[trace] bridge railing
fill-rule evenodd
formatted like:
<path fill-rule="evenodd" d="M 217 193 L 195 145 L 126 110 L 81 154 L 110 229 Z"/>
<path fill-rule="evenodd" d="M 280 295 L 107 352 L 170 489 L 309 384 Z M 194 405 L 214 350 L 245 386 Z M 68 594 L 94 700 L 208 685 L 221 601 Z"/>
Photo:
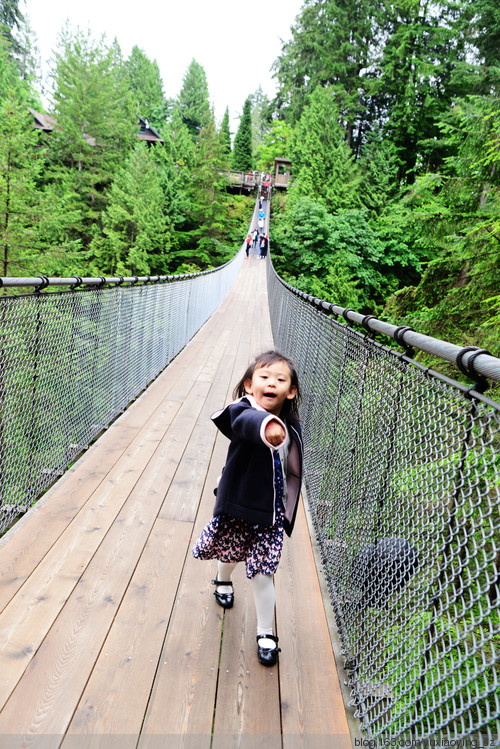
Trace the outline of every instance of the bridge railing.
<path fill-rule="evenodd" d="M 97 435 L 111 423 L 173 359 L 217 308 L 232 284 L 241 265 L 243 255 L 241 250 L 233 260 L 218 269 L 190 275 L 117 278 L 1 278 L 0 285 L 7 290 L 35 287 L 33 292 L 0 296 L 0 533 L 30 506 L 66 469 Z"/>
<path fill-rule="evenodd" d="M 469 736 L 464 746 L 499 746 L 500 723 L 500 405 L 482 394 L 488 377 L 500 380 L 500 360 L 479 350 L 454 346 L 308 296 L 283 282 L 268 263 L 270 316 L 276 345 L 296 361 L 305 397 L 301 409 L 305 442 L 306 485 L 310 509 L 342 645 L 353 706 L 371 746 L 456 746 L 459 740 Z M 473 379 L 470 388 L 413 361 L 414 347 L 456 363 Z M 393 337 L 406 350 L 401 353 L 373 338 L 375 332 Z"/>

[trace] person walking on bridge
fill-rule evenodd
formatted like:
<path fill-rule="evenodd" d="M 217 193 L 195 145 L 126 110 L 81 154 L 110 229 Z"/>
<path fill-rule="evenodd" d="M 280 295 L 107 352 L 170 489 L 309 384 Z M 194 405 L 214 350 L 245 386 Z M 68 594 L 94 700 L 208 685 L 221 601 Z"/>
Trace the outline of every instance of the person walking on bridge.
<path fill-rule="evenodd" d="M 246 575 L 252 582 L 257 619 L 257 656 L 261 665 L 272 666 L 278 661 L 278 639 L 273 630 L 275 595 L 273 576 L 279 564 L 285 533 L 290 536 L 294 526 L 301 486 L 303 446 L 298 413 L 300 394 L 297 372 L 292 361 L 277 351 L 261 353 L 249 366 L 233 392 L 234 401 L 211 417 L 217 427 L 230 441 L 225 465 L 216 490 L 216 501 L 212 520 L 204 528 L 192 551 L 195 559 L 218 559 L 218 576 L 214 581 L 216 602 L 225 609 L 232 608 L 234 601 L 232 574 L 238 562 L 245 562 Z"/>
<path fill-rule="evenodd" d="M 261 260 L 265 260 L 267 255 L 268 249 L 268 235 L 266 235 L 262 234 L 260 240 L 260 258 Z"/>

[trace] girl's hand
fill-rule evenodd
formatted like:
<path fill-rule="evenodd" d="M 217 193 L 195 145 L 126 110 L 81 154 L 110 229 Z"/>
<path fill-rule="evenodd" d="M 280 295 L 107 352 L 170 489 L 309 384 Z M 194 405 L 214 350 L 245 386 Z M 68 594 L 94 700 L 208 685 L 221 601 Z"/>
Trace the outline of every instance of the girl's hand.
<path fill-rule="evenodd" d="M 265 428 L 265 436 L 267 441 L 274 446 L 281 444 L 285 438 L 285 431 L 281 425 L 276 421 L 270 421 Z"/>

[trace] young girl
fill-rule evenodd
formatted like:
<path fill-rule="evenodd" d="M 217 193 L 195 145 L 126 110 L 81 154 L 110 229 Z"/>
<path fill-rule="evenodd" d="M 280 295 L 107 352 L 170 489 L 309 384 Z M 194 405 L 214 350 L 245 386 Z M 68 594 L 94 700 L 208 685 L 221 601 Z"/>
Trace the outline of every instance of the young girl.
<path fill-rule="evenodd" d="M 278 661 L 278 639 L 273 632 L 275 597 L 273 577 L 279 563 L 283 542 L 283 530 L 290 536 L 295 522 L 301 483 L 303 447 L 297 407 L 300 395 L 297 373 L 291 360 L 277 351 L 268 351 L 259 355 L 249 367 L 234 390 L 232 403 L 211 417 L 218 428 L 230 441 L 226 462 L 218 484 L 213 518 L 204 528 L 192 551 L 194 557 L 201 559 L 218 559 L 218 579 L 211 581 L 216 587 L 214 595 L 218 604 L 227 610 L 233 606 L 234 596 L 231 575 L 237 563 L 245 561 L 246 576 L 252 580 L 257 619 L 257 648 L 259 662 L 270 667 Z"/>

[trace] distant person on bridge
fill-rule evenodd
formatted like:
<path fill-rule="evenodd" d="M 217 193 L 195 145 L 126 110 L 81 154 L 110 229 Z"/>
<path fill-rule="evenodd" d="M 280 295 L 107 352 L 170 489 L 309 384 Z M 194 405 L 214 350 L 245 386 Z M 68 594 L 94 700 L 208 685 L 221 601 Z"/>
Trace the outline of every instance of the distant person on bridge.
<path fill-rule="evenodd" d="M 273 632 L 275 593 L 273 578 L 279 563 L 283 544 L 283 531 L 291 535 L 295 521 L 301 485 L 303 448 L 298 412 L 300 393 L 297 373 L 293 361 L 276 351 L 267 351 L 258 356 L 248 368 L 233 392 L 234 401 L 211 417 L 217 427 L 230 441 L 225 465 L 216 490 L 214 517 L 204 528 L 192 551 L 194 558 L 219 560 L 217 578 L 211 582 L 216 586 L 214 595 L 218 604 L 227 610 L 234 605 L 234 593 L 231 577 L 237 562 L 245 562 L 247 576 L 252 582 L 257 618 L 257 656 L 261 665 L 272 666 L 278 661 L 278 639 Z"/>
<path fill-rule="evenodd" d="M 265 260 L 267 255 L 268 249 L 268 235 L 266 235 L 262 234 L 260 240 L 260 258 L 261 260 Z"/>
<path fill-rule="evenodd" d="M 249 233 L 246 239 L 246 249 L 245 247 L 246 254 L 247 259 L 249 256 L 250 245 L 252 241 L 252 238 L 250 234 Z"/>

